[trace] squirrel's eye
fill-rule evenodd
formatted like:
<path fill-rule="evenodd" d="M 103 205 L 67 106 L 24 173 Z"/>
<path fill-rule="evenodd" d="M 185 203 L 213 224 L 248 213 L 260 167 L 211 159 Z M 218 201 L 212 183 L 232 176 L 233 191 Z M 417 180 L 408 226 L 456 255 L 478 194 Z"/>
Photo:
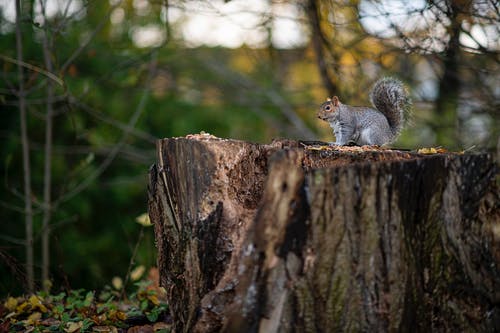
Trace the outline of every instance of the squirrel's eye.
<path fill-rule="evenodd" d="M 329 105 L 325 107 L 326 112 L 327 111 L 330 111 L 331 109 L 331 107 Z"/>

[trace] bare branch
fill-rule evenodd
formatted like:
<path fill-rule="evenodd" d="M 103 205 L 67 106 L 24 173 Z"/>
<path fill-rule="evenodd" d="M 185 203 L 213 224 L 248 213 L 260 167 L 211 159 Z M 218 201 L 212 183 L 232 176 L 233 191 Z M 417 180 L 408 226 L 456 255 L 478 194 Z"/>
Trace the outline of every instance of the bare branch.
<path fill-rule="evenodd" d="M 94 173 L 84 179 L 81 183 L 57 199 L 54 203 L 54 207 L 70 199 L 84 190 L 96 180 L 109 166 L 123 147 L 127 138 L 129 137 L 129 131 L 125 130 L 122 135 L 121 139 L 116 144 L 111 152 L 99 166 Z M 129 120 L 127 128 L 134 128 L 140 116 L 144 111 L 146 102 L 150 91 L 150 83 L 153 77 L 156 68 L 157 60 L 157 52 L 153 52 L 151 61 L 150 61 L 148 77 L 145 82 L 145 87 L 143 93 L 134 113 Z"/>
<path fill-rule="evenodd" d="M 24 67 L 38 73 L 45 75 L 45 76 L 59 84 L 59 85 L 64 86 L 64 84 L 63 80 L 58 77 L 54 74 L 39 67 L 30 64 L 25 62 L 21 59 L 14 59 L 7 56 L 3 55 L 0 54 L 0 59 L 3 59 L 4 61 L 13 63 L 19 66 L 20 67 Z"/>
<path fill-rule="evenodd" d="M 121 1 L 118 2 L 118 3 L 110 7 L 99 23 L 85 41 L 85 42 L 80 45 L 66 61 L 61 67 L 60 72 L 64 73 L 73 62 L 83 51 L 87 47 L 97 34 L 102 30 L 106 23 L 112 11 L 120 5 Z"/>
<path fill-rule="evenodd" d="M 252 91 L 260 93 L 268 98 L 274 105 L 278 107 L 280 111 L 293 125 L 298 134 L 308 141 L 317 137 L 308 127 L 304 122 L 293 110 L 293 108 L 287 100 L 276 91 L 271 88 L 262 88 L 248 78 L 238 74 L 223 66 L 217 63 L 208 61 L 202 57 L 198 60 L 205 64 L 206 67 L 230 80 L 234 83 Z"/>
<path fill-rule="evenodd" d="M 338 95 L 338 89 L 332 80 L 329 75 L 322 43 L 326 39 L 321 28 L 320 22 L 319 11 L 316 0 L 308 0 L 306 7 L 307 12 L 312 30 L 312 34 L 311 38 L 316 57 L 318 67 L 324 86 L 327 91 L 329 96 L 331 97 L 337 93 Z"/>
<path fill-rule="evenodd" d="M 69 96 L 68 101 L 70 104 L 75 106 L 86 112 L 100 121 L 107 123 L 115 127 L 136 137 L 149 142 L 154 143 L 158 138 L 146 132 L 139 130 L 141 129 L 134 128 L 129 125 L 109 117 L 81 101 L 73 96 Z"/>

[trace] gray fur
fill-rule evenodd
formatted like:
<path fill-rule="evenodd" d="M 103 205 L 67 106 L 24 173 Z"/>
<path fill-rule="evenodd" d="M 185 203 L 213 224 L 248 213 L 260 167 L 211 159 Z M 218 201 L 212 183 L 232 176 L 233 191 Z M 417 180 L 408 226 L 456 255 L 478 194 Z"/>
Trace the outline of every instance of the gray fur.
<path fill-rule="evenodd" d="M 411 101 L 407 93 L 403 84 L 400 80 L 390 77 L 386 77 L 377 81 L 374 85 L 370 93 L 370 100 L 373 106 L 379 111 L 384 114 L 393 132 L 397 136 L 403 127 L 407 114 L 411 106 Z"/>
<path fill-rule="evenodd" d="M 391 78 L 383 78 L 375 83 L 370 94 L 370 98 L 376 110 L 369 107 L 352 107 L 338 102 L 338 98 L 334 96 L 334 101 L 329 100 L 321 106 L 318 117 L 328 122 L 333 129 L 336 139 L 335 145 L 345 145 L 352 142 L 359 145 L 383 145 L 391 142 L 395 140 L 404 125 L 405 119 L 410 107 L 410 100 L 401 81 Z"/>
<path fill-rule="evenodd" d="M 341 130 L 342 134 L 340 140 L 337 139 L 336 144 L 344 145 L 353 142 L 359 145 L 382 145 L 393 140 L 394 135 L 385 116 L 379 112 L 370 108 L 364 107 L 350 107 L 342 104 L 339 106 L 338 119 L 338 123 L 341 124 Z"/>

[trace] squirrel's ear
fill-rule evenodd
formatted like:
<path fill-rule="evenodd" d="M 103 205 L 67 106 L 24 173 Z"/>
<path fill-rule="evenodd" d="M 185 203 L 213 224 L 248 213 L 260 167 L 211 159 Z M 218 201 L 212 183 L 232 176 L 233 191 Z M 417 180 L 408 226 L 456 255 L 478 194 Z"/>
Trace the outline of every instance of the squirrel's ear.
<path fill-rule="evenodd" d="M 341 103 L 340 102 L 337 96 L 334 96 L 332 100 L 333 101 L 333 105 L 335 106 L 337 106 Z"/>
<path fill-rule="evenodd" d="M 328 97 L 326 101 L 329 102 L 331 101 L 331 98 Z"/>

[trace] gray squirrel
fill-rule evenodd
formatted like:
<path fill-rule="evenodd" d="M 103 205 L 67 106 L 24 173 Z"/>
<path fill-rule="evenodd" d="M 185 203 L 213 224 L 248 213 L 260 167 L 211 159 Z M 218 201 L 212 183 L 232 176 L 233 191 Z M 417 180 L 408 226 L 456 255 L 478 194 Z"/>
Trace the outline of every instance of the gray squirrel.
<path fill-rule="evenodd" d="M 375 109 L 368 107 L 359 107 L 342 104 L 336 96 L 321 105 L 320 110 L 317 114 L 319 118 L 328 122 L 333 129 L 336 139 L 335 145 L 345 145 L 351 143 L 359 145 L 377 145 L 381 146 L 395 140 L 403 127 L 410 110 L 411 105 L 411 101 L 405 88 L 402 82 L 388 76 L 377 81 L 374 85 L 370 93 L 370 99 Z"/>

